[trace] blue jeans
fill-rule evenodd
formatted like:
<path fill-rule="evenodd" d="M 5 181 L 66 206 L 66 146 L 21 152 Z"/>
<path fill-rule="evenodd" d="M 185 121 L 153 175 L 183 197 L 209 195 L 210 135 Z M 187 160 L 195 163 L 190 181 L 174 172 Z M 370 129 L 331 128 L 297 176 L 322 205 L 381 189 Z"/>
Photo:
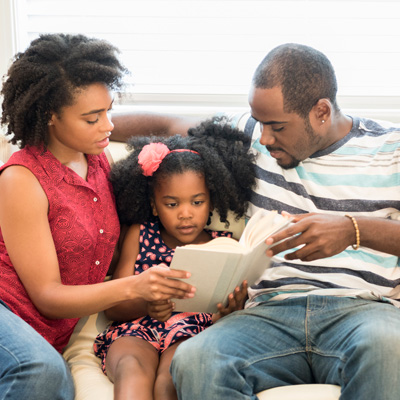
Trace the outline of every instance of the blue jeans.
<path fill-rule="evenodd" d="M 341 400 L 368 399 L 391 400 L 400 399 L 400 310 L 389 304 L 350 298 L 311 296 L 261 304 L 257 307 L 236 312 L 225 317 L 198 335 L 180 344 L 172 361 L 171 369 L 179 400 L 221 399 L 240 400 L 257 398 L 256 393 L 269 388 L 287 385 L 318 383 L 335 384 L 341 386 Z"/>
<path fill-rule="evenodd" d="M 61 355 L 40 335 L 24 321 L 12 312 L 0 301 L 0 400 L 19 400 L 23 399 L 36 400 L 74 400 L 74 387 L 69 369 Z"/>

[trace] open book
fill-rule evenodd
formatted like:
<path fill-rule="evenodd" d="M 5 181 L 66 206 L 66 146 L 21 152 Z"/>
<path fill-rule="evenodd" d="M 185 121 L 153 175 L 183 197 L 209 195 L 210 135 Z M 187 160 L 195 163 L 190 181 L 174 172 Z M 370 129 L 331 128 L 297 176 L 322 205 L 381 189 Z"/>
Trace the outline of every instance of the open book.
<path fill-rule="evenodd" d="M 169 268 L 190 271 L 191 278 L 183 280 L 196 287 L 196 293 L 193 299 L 174 299 L 176 306 L 176 311 L 203 312 L 216 313 L 218 303 L 226 304 L 229 295 L 236 286 L 240 286 L 243 281 L 247 279 L 249 286 L 255 284 L 270 263 L 270 259 L 265 254 L 268 247 L 264 242 L 268 237 L 287 226 L 291 220 L 274 211 L 268 211 L 260 209 L 248 221 L 239 241 L 231 238 L 222 237 L 214 239 L 207 243 L 195 245 L 195 244 L 177 247 Z"/>

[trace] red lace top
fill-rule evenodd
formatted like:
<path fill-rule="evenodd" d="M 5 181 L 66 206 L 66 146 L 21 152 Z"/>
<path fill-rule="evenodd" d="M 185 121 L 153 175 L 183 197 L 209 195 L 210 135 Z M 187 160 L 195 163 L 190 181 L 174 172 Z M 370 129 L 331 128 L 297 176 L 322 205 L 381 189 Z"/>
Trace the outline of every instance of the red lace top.
<path fill-rule="evenodd" d="M 0 168 L 0 172 L 11 165 L 21 165 L 26 167 L 36 176 L 48 198 L 49 204 L 48 219 L 57 253 L 62 283 L 66 285 L 81 285 L 97 283 L 103 281 L 107 272 L 119 234 L 119 224 L 111 185 L 108 180 L 109 164 L 104 153 L 99 156 L 87 155 L 88 163 L 87 182 L 69 168 L 61 164 L 49 151 L 41 152 L 37 147 L 27 147 L 13 154 L 8 162 Z M 34 328 L 61 353 L 67 343 L 78 319 L 46 319 L 33 305 L 10 260 L 0 228 L 0 298 L 18 315 Z"/>

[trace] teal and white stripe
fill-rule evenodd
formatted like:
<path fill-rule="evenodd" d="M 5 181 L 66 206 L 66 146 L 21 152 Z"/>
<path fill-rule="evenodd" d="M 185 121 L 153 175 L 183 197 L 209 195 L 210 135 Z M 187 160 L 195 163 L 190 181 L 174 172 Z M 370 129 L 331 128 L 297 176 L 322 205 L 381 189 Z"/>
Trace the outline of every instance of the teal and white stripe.
<path fill-rule="evenodd" d="M 259 208 L 297 213 L 314 212 L 342 215 L 350 214 L 356 217 L 361 215 L 385 218 L 398 218 L 400 207 L 400 127 L 393 127 L 377 121 L 354 118 L 352 131 L 339 142 L 301 162 L 298 167 L 288 170 L 282 169 L 259 142 L 260 130 L 248 116 L 239 120 L 239 127 L 250 129 L 253 137 L 252 149 L 257 155 L 257 170 L 258 182 L 249 211 L 250 216 Z M 266 270 L 258 285 L 250 289 L 249 307 L 261 301 L 274 300 L 310 294 L 320 295 L 351 296 L 382 301 L 390 301 L 400 308 L 400 274 L 399 261 L 397 257 L 361 247 L 357 252 L 350 247 L 345 251 L 333 257 L 309 262 L 288 262 L 280 255 L 274 258 L 273 266 Z"/>

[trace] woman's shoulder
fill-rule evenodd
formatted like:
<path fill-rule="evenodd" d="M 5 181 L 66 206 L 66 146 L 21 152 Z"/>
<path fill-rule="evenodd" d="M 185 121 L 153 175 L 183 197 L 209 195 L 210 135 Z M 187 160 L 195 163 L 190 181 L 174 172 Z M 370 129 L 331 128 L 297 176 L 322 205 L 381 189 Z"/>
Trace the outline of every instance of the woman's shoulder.
<path fill-rule="evenodd" d="M 4 189 L 7 187 L 23 187 L 27 188 L 28 186 L 38 184 L 38 182 L 33 172 L 30 167 L 31 162 L 29 160 L 29 153 L 24 152 L 21 150 L 24 154 L 18 152 L 14 153 L 6 163 L 0 167 L 0 186 Z"/>
<path fill-rule="evenodd" d="M 11 165 L 4 169 L 0 175 L 0 193 L 2 193 L 1 199 L 4 206 L 9 212 L 11 216 L 12 211 L 20 214 L 21 211 L 32 210 L 32 213 L 36 213 L 40 209 L 48 209 L 48 201 L 45 193 L 42 187 L 33 172 L 24 166 L 16 164 L 17 165 Z"/>
<path fill-rule="evenodd" d="M 24 148 L 16 151 L 12 154 L 11 155 L 7 162 L 3 163 L 0 167 L 0 172 L 11 166 L 16 165 L 26 165 L 32 163 L 35 158 L 32 153 L 31 153 L 27 147 Z"/>
<path fill-rule="evenodd" d="M 34 201 L 39 201 L 47 207 L 47 198 L 41 181 L 43 177 L 47 177 L 46 172 L 43 167 L 43 163 L 39 159 L 42 152 L 34 147 L 27 146 L 19 151 L 14 152 L 6 163 L 0 167 L 0 192 L 3 194 L 7 193 L 8 198 L 19 203 L 22 198 Z"/>

